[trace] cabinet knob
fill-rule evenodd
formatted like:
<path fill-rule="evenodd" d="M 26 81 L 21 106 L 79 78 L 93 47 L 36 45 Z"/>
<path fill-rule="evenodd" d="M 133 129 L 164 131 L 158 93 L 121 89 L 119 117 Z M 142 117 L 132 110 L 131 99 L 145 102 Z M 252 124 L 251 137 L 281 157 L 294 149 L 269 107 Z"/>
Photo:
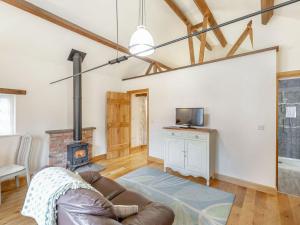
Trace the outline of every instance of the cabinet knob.
<path fill-rule="evenodd" d="M 199 135 L 195 135 L 195 138 L 199 138 Z"/>
<path fill-rule="evenodd" d="M 172 133 L 173 137 L 175 134 L 176 133 Z"/>

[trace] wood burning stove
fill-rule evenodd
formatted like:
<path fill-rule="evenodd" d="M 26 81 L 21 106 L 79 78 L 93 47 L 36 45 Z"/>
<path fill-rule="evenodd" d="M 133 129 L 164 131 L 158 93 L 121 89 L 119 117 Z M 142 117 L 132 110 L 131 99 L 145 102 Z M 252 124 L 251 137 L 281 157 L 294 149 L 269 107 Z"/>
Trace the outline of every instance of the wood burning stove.
<path fill-rule="evenodd" d="M 86 143 L 74 143 L 67 146 L 67 165 L 68 169 L 73 170 L 81 166 L 87 165 L 89 163 L 88 152 L 88 144 Z"/>
<path fill-rule="evenodd" d="M 82 138 L 82 101 L 81 78 L 81 65 L 86 55 L 86 53 L 76 50 L 72 49 L 70 54 L 68 60 L 73 62 L 73 75 L 75 75 L 73 78 L 73 137 L 74 143 L 72 143 L 67 146 L 67 167 L 72 170 L 74 170 L 78 167 L 88 164 L 89 161 L 88 156 L 88 144 L 81 142 Z"/>
<path fill-rule="evenodd" d="M 57 136 L 50 138 L 50 143 L 55 141 L 55 145 L 51 147 L 53 144 L 49 146 L 49 164 L 52 165 L 66 167 L 71 170 L 77 172 L 94 171 L 98 172 L 104 169 L 104 167 L 100 165 L 92 163 L 89 163 L 90 158 L 88 158 L 92 156 L 92 131 L 82 131 L 82 103 L 81 70 L 81 65 L 86 53 L 75 50 L 73 48 L 68 58 L 68 60 L 73 62 L 73 128 L 73 140 L 71 141 L 71 132 L 68 130 L 64 132 Z M 89 130 L 93 130 L 93 128 Z"/>

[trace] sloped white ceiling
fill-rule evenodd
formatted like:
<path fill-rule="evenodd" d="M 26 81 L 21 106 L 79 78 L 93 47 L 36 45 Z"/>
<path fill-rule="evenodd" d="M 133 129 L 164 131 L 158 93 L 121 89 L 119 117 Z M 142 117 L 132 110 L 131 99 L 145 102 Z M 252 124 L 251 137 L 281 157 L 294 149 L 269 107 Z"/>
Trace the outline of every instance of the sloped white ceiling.
<path fill-rule="evenodd" d="M 116 31 L 115 0 L 62 0 L 58 1 L 48 0 L 28 0 L 32 3 L 104 37 L 116 42 Z M 253 30 L 254 29 L 255 44 L 254 49 L 273 46 L 279 44 L 291 48 L 300 35 L 297 27 L 287 26 L 287 24 L 300 25 L 300 2 L 293 5 L 286 7 L 275 12 L 275 15 L 267 26 L 260 25 L 260 16 L 254 18 Z M 163 0 L 147 0 L 147 27 L 153 35 L 156 45 L 176 38 L 186 34 L 186 27 L 182 22 L 168 6 Z M 260 9 L 260 0 L 206 0 L 218 23 L 224 22 Z M 119 0 L 119 40 L 121 45 L 127 47 L 131 35 L 134 31 L 136 27 L 138 18 L 138 0 Z M 187 40 L 171 45 L 158 50 L 151 57 L 163 63 L 172 67 L 184 66 L 190 64 Z M 213 52 L 206 51 L 206 60 L 217 57 L 223 57 L 245 28 L 248 21 L 244 21 L 222 28 L 222 30 L 229 44 L 225 49 L 221 48 L 219 42 L 211 31 L 208 35 L 209 39 L 215 47 Z M 134 59 L 110 69 L 121 76 L 131 76 L 143 74 L 149 65 L 139 60 Z M 62 38 L 61 33 L 56 35 L 55 29 L 60 30 L 64 28 L 53 28 L 48 34 L 38 34 L 42 36 L 29 36 L 30 30 L 24 28 L 29 34 L 25 35 L 28 42 L 35 42 L 41 37 L 46 40 L 56 40 L 56 46 L 52 47 L 58 51 L 54 54 L 58 54 L 63 48 L 65 53 L 71 46 L 66 45 L 64 41 L 58 41 Z M 94 54 L 87 53 L 94 58 L 89 65 L 89 67 L 115 57 L 115 51 L 90 40 L 93 44 L 100 46 L 93 50 Z M 202 16 L 192 0 L 174 0 L 190 19 L 195 23 L 202 21 Z M 5 26 L 8 30 L 12 30 L 31 22 L 11 15 L 15 14 L 20 15 L 27 14 L 18 9 L 12 9 L 12 13 L 7 15 L 10 19 L 8 22 L 2 21 L 2 32 Z M 35 49 L 35 53 L 40 55 L 49 54 L 50 48 L 44 49 L 41 43 L 39 49 Z M 240 52 L 253 49 L 248 39 L 247 39 L 239 51 Z M 199 41 L 195 39 L 196 60 L 199 46 Z M 56 26 L 47 21 L 43 21 L 44 25 L 54 27 Z M 20 40 L 15 45 L 28 43 Z M 83 46 L 85 42 L 78 42 L 78 46 Z M 284 0 L 275 0 L 276 5 Z M 12 7 L 5 4 L 3 9 Z M 69 31 L 65 31 L 72 35 L 78 35 Z M 284 33 L 280 32 L 279 29 L 283 29 Z M 73 43 L 72 47 L 77 48 Z M 36 21 L 41 19 L 36 17 Z M 16 24 L 11 24 L 13 20 Z M 294 36 L 292 32 L 296 32 Z"/>
<path fill-rule="evenodd" d="M 116 42 L 116 25 L 115 0 L 91 0 L 87 1 L 81 0 L 76 1 L 72 0 L 55 1 L 47 0 L 30 0 L 30 2 L 57 15 L 62 17 L 97 34 Z M 146 25 L 153 35 L 156 45 L 170 40 L 185 34 L 186 32 L 178 22 L 181 23 L 171 10 L 167 6 L 164 1 L 158 0 L 147 1 L 147 16 Z M 119 0 L 119 40 L 120 44 L 126 47 L 128 46 L 130 37 L 135 30 L 138 23 L 138 18 L 139 0 Z M 170 66 L 174 67 L 188 63 L 187 54 L 181 55 L 175 54 L 186 48 L 187 44 L 183 42 L 171 48 L 168 47 L 163 50 L 158 50 L 152 57 L 157 59 Z"/>

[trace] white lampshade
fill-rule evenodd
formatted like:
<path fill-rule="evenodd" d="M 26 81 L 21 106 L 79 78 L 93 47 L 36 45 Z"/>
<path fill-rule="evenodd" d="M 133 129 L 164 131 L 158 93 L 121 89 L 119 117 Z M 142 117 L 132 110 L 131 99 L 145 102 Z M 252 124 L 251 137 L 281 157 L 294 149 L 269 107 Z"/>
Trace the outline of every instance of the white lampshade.
<path fill-rule="evenodd" d="M 133 54 L 147 50 L 149 51 L 147 51 L 136 55 L 141 56 L 146 56 L 150 55 L 154 53 L 154 49 L 150 49 L 153 47 L 154 47 L 154 42 L 152 37 L 148 30 L 142 25 L 138 26 L 137 25 L 137 30 L 133 33 L 130 40 L 129 49 L 130 53 Z"/>

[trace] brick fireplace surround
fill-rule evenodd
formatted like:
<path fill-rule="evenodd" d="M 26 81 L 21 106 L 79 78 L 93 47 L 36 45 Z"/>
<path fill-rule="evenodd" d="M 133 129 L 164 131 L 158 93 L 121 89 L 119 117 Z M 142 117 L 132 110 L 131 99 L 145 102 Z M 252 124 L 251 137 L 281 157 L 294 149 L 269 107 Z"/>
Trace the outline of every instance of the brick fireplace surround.
<path fill-rule="evenodd" d="M 67 145 L 73 143 L 73 129 L 68 129 L 64 130 L 50 130 L 45 132 L 50 135 L 49 136 L 49 165 L 51 166 L 55 166 L 62 167 L 66 168 L 67 164 Z M 82 129 L 82 142 L 88 143 L 88 155 L 90 161 L 92 157 L 93 132 L 96 128 L 94 127 L 88 127 Z"/>

